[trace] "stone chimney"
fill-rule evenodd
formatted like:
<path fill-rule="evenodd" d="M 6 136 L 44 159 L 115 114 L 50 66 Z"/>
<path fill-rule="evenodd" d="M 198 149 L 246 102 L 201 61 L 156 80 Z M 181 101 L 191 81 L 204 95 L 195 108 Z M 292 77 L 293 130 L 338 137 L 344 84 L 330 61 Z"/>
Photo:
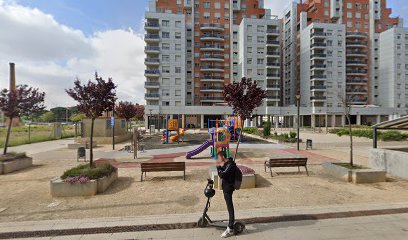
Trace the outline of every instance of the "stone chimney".
<path fill-rule="evenodd" d="M 16 88 L 16 82 L 15 67 L 15 63 L 10 63 L 10 90 L 15 90 Z"/>

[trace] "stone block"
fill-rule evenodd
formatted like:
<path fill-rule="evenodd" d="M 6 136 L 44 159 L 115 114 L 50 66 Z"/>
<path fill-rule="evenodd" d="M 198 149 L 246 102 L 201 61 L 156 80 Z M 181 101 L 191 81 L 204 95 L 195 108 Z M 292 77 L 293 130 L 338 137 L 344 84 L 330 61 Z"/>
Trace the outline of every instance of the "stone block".
<path fill-rule="evenodd" d="M 85 183 L 68 183 L 64 182 L 61 178 L 57 177 L 57 178 L 51 180 L 50 183 L 51 195 L 54 197 L 65 197 L 86 196 L 92 196 L 97 194 L 98 186 L 97 180 L 90 180 L 89 182 Z"/>
<path fill-rule="evenodd" d="M 117 180 L 118 176 L 118 172 L 117 170 L 109 176 L 101 178 L 97 180 L 97 191 L 98 193 L 102 193 L 105 192 L 112 183 Z"/>
<path fill-rule="evenodd" d="M 2 173 L 5 174 L 13 172 L 27 168 L 32 166 L 32 158 L 28 157 L 23 157 L 25 158 L 18 158 L 1 162 L 0 164 L 2 165 Z"/>
<path fill-rule="evenodd" d="M 1 162 L 0 163 L 0 175 L 3 174 L 3 166 Z"/>
<path fill-rule="evenodd" d="M 352 170 L 352 182 L 356 184 L 370 183 L 385 182 L 386 180 L 386 172 L 382 170 L 364 169 L 360 169 L 362 170 Z"/>
<path fill-rule="evenodd" d="M 325 172 L 330 175 L 336 178 L 344 181 L 349 182 L 351 181 L 351 173 L 350 169 L 345 168 L 335 164 L 328 162 L 324 163 L 323 162 L 322 166 Z"/>

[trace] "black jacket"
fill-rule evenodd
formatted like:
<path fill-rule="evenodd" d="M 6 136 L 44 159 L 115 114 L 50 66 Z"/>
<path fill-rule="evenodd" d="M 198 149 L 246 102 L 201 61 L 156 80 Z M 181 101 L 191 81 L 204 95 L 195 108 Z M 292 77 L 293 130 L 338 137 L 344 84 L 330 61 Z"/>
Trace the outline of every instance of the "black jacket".
<path fill-rule="evenodd" d="M 217 166 L 217 169 L 219 177 L 222 179 L 222 188 L 224 192 L 230 192 L 234 191 L 235 175 L 236 165 L 232 158 L 230 158 L 228 162 L 227 162 L 222 166 Z"/>

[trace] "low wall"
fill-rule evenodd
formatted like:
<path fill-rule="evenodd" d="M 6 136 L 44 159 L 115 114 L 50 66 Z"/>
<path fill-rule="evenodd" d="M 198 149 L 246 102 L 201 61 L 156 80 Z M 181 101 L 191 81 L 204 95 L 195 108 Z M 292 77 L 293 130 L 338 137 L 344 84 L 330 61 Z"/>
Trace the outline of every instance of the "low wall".
<path fill-rule="evenodd" d="M 369 153 L 369 159 L 368 161 L 369 167 L 385 170 L 389 175 L 398 177 L 408 179 L 408 153 L 400 151 L 395 150 L 383 149 L 371 149 Z"/>
<path fill-rule="evenodd" d="M 254 174 L 247 174 L 242 176 L 242 181 L 240 190 L 241 189 L 247 189 L 256 188 L 256 175 Z M 214 181 L 214 188 L 218 188 L 218 190 L 222 190 L 222 181 L 220 177 L 219 178 L 218 173 L 215 167 L 214 166 L 210 166 L 212 167 L 209 167 L 209 174 L 210 178 Z"/>
<path fill-rule="evenodd" d="M 342 180 L 346 182 L 351 182 L 355 184 L 362 184 L 382 182 L 386 182 L 386 171 L 379 169 L 350 169 L 337 165 L 333 163 L 328 162 L 323 164 L 322 165 L 324 171 L 330 175 L 338 179 Z"/>
<path fill-rule="evenodd" d="M 0 173 L 5 174 L 10 173 L 27 168 L 32 166 L 32 158 L 28 157 L 23 157 L 25 158 L 19 158 L 11 160 L 0 162 L 1 167 L 2 165 Z"/>

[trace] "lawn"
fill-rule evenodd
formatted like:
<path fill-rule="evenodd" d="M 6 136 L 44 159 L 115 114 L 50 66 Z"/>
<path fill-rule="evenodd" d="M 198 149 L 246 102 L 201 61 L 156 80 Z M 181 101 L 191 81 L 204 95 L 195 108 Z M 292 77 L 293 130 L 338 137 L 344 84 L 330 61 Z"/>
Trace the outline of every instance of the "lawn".
<path fill-rule="evenodd" d="M 53 133 L 53 125 L 32 125 L 30 128 L 30 135 L 28 126 L 23 126 L 13 127 L 11 131 L 9 146 L 16 146 L 31 143 L 48 141 L 55 140 Z M 62 138 L 74 137 L 75 133 L 75 127 L 73 126 L 64 125 L 62 128 Z M 7 128 L 0 128 L 0 147 L 4 147 L 7 132 Z"/>

